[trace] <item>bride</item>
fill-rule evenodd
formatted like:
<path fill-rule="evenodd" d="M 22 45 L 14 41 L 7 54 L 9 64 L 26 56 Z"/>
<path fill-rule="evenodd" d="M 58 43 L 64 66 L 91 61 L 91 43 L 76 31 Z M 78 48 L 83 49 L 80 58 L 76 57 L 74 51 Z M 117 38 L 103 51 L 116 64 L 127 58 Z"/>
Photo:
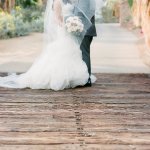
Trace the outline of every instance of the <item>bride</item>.
<path fill-rule="evenodd" d="M 61 0 L 48 0 L 47 8 L 45 15 L 45 26 L 44 24 L 45 32 L 45 41 L 43 50 L 41 54 L 35 61 L 27 72 L 19 75 L 15 74 L 10 75 L 5 77 L 0 77 L 0 87 L 14 88 L 18 88 L 23 89 L 21 88 L 42 89 L 51 89 L 56 91 L 65 89 L 70 88 L 74 88 L 78 86 L 84 86 L 88 82 L 89 76 L 88 70 L 86 65 L 82 58 L 82 53 L 80 49 L 80 43 L 78 39 L 67 32 L 65 26 L 65 17 L 71 15 L 73 8 L 73 4 L 66 4 Z M 95 82 L 96 78 L 92 75 L 92 82 Z"/>

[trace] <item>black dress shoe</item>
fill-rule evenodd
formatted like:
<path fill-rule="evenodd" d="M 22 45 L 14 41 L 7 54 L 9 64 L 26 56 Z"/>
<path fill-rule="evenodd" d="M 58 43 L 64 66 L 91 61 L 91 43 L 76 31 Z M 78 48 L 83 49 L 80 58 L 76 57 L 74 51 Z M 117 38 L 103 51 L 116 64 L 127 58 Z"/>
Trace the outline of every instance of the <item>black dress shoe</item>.
<path fill-rule="evenodd" d="M 88 82 L 83 86 L 85 87 L 92 87 L 91 79 L 89 78 Z"/>

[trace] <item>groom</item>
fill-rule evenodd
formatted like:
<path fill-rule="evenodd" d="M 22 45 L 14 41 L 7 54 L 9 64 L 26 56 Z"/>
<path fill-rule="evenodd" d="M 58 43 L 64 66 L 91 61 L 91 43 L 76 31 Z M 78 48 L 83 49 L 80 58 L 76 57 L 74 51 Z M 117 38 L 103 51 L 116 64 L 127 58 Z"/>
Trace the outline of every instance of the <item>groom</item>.
<path fill-rule="evenodd" d="M 80 16 L 84 11 L 84 13 L 92 23 L 92 26 L 89 28 L 84 36 L 84 37 L 80 46 L 80 48 L 82 52 L 82 56 L 83 60 L 86 64 L 88 69 L 89 75 L 90 75 L 89 77 L 88 81 L 85 86 L 87 87 L 91 87 L 92 86 L 91 79 L 90 77 L 91 75 L 91 66 L 90 51 L 90 47 L 93 40 L 93 37 L 96 36 L 97 36 L 95 24 L 95 12 L 96 8 L 95 4 L 95 0 L 62 0 L 66 3 L 72 3 L 74 1 L 75 8 L 73 13 L 75 14 L 73 15 Z"/>
<path fill-rule="evenodd" d="M 92 22 L 92 26 L 88 29 L 85 35 L 81 44 L 80 48 L 82 52 L 82 56 L 83 60 L 86 64 L 88 68 L 89 75 L 91 76 L 91 66 L 90 51 L 90 47 L 93 40 L 93 37 L 96 36 L 97 36 L 95 24 L 95 11 L 96 7 L 95 4 L 95 0 L 77 0 L 76 4 L 77 8 L 81 8 L 80 9 L 76 9 L 76 6 L 74 11 L 75 15 L 76 15 L 80 14 L 80 10 L 82 10 L 87 16 L 91 21 Z M 89 86 L 88 87 L 92 86 L 91 80 L 90 76 L 89 79 L 85 86 Z"/>

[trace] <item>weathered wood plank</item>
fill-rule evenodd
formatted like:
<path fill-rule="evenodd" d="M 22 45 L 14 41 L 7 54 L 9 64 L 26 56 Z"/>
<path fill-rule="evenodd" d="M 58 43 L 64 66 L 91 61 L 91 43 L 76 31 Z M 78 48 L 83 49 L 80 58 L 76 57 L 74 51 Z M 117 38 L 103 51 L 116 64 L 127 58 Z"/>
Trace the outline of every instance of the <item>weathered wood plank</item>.
<path fill-rule="evenodd" d="M 0 132 L 0 144 L 17 144 L 15 145 L 22 144 L 32 145 L 45 144 L 70 144 L 74 143 L 76 144 L 80 144 L 80 140 L 82 140 L 87 144 L 104 144 L 108 143 L 109 144 L 123 144 L 128 145 L 133 144 L 146 145 L 150 145 L 149 133 L 140 133 L 116 132 L 98 132 L 92 133 L 94 132 L 89 133 L 83 132 L 79 134 L 74 132 L 34 132 L 36 133 L 28 132 Z"/>
<path fill-rule="evenodd" d="M 133 149 L 140 150 L 149 150 L 149 145 L 118 145 L 112 144 L 108 145 L 98 144 L 100 145 L 94 144 L 89 144 L 88 146 L 85 144 L 63 144 L 59 145 L 16 145 L 0 146 L 0 149 L 5 150 L 15 150 L 13 149 L 18 150 L 135 150 Z"/>
<path fill-rule="evenodd" d="M 37 103 L 36 104 L 32 103 L 1 103 L 0 108 L 0 114 L 11 113 L 15 112 L 20 113 L 18 112 L 25 113 L 40 113 L 42 114 L 43 112 L 52 114 L 55 111 L 60 110 L 61 113 L 74 113 L 70 111 L 76 108 L 74 104 L 61 104 L 63 105 L 57 104 L 53 104 L 45 103 L 41 104 Z M 78 104 L 78 109 L 81 109 L 81 113 L 88 113 L 88 112 L 92 113 L 97 112 L 95 113 L 109 112 L 113 112 L 132 114 L 136 113 L 140 113 L 145 114 L 143 113 L 149 114 L 150 104 L 112 104 L 104 104 L 84 103 L 80 103 L 82 104 Z"/>
<path fill-rule="evenodd" d="M 26 89 L 20 90 L 14 89 L 0 88 L 0 150 L 18 150 L 16 149 L 27 150 L 33 149 L 40 150 L 62 150 L 60 149 L 68 150 L 79 149 L 94 150 L 104 149 L 113 150 L 126 150 L 130 149 L 149 150 L 150 144 L 150 75 L 142 74 L 97 74 L 98 80 L 93 86 L 92 88 L 77 88 L 56 92 L 49 90 L 34 90 Z"/>

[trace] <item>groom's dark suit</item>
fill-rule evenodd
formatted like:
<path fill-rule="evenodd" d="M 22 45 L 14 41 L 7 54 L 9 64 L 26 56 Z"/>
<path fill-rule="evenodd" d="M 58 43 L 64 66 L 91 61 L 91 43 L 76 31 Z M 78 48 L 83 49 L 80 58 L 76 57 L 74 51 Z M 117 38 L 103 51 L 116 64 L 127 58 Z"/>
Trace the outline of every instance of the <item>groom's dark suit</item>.
<path fill-rule="evenodd" d="M 81 44 L 80 48 L 82 52 L 82 56 L 83 60 L 86 64 L 88 68 L 89 75 L 91 75 L 91 64 L 90 49 L 91 44 L 93 40 L 93 37 L 96 36 L 97 36 L 97 34 L 95 24 L 95 6 L 90 4 L 95 0 L 78 0 L 80 4 L 80 1 L 82 1 L 82 5 L 87 2 L 88 4 L 87 3 L 88 8 L 86 10 L 85 8 L 85 13 L 86 13 L 88 17 L 90 17 L 92 24 L 92 25 L 87 31 L 86 35 L 85 35 Z M 87 85 L 91 85 L 91 80 L 89 76 L 89 80 L 87 84 Z M 85 6 L 80 6 L 83 7 Z"/>
<path fill-rule="evenodd" d="M 79 7 L 80 9 L 76 9 L 74 11 L 74 15 L 78 15 L 83 14 L 80 11 L 80 10 L 81 8 L 85 14 L 89 17 L 92 23 L 92 25 L 87 31 L 81 43 L 80 48 L 82 52 L 82 56 L 83 60 L 86 64 L 88 69 L 89 75 L 91 75 L 91 67 L 90 50 L 91 43 L 92 41 L 94 36 L 97 36 L 95 24 L 95 15 L 94 17 L 95 11 L 95 5 L 90 5 L 92 4 L 90 3 L 94 4 L 93 3 L 94 0 L 76 0 L 75 6 Z M 71 0 L 63 0 L 64 3 L 72 3 Z M 91 80 L 89 76 L 89 80 L 87 84 L 91 84 Z"/>
<path fill-rule="evenodd" d="M 82 51 L 82 57 L 88 68 L 89 75 L 91 75 L 91 64 L 90 53 L 90 49 L 91 43 L 93 39 L 94 36 L 97 36 L 95 24 L 95 17 L 94 15 L 91 19 L 92 25 L 88 30 L 82 42 L 80 47 Z"/>
<path fill-rule="evenodd" d="M 91 67 L 90 50 L 91 43 L 92 41 L 94 36 L 97 36 L 95 24 L 95 11 L 96 7 L 95 0 L 76 0 L 76 6 L 80 9 L 75 9 L 75 12 L 74 13 L 80 16 L 80 13 L 81 15 L 83 10 L 83 12 L 88 18 L 89 19 L 91 20 L 92 24 L 92 25 L 87 31 L 81 43 L 80 48 L 82 52 L 82 56 L 83 60 L 86 64 L 88 68 L 88 70 L 90 77 L 89 75 L 89 80 L 87 84 L 88 85 L 90 86 L 91 84 L 91 78 L 90 80 L 91 72 Z M 82 10 L 81 12 L 79 11 Z"/>

